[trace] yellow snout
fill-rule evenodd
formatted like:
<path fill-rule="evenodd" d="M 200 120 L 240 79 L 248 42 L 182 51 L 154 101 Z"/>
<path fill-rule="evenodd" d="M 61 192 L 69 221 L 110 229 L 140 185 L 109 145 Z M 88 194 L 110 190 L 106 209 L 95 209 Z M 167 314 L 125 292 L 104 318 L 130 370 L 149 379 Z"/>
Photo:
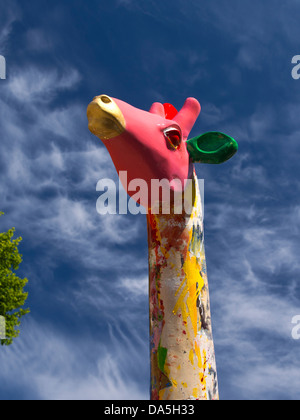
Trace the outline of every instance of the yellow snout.
<path fill-rule="evenodd" d="M 116 103 L 109 96 L 105 95 L 101 95 L 96 97 L 89 105 L 87 111 L 87 116 L 89 123 L 88 127 L 91 132 L 95 135 L 101 139 L 105 140 L 114 138 L 123 133 L 126 127 L 125 119 L 121 111 Z"/>

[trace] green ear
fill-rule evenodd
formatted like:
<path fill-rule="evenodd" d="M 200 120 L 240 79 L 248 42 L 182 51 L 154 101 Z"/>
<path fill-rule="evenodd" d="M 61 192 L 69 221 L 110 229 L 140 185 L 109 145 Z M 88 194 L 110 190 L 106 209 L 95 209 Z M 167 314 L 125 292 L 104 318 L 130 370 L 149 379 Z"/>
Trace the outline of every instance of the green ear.
<path fill-rule="evenodd" d="M 219 132 L 209 132 L 193 138 L 187 141 L 187 149 L 193 162 L 205 163 L 214 164 L 219 164 L 224 162 L 228 160 L 236 153 L 238 149 L 238 145 L 236 141 L 229 136 Z"/>

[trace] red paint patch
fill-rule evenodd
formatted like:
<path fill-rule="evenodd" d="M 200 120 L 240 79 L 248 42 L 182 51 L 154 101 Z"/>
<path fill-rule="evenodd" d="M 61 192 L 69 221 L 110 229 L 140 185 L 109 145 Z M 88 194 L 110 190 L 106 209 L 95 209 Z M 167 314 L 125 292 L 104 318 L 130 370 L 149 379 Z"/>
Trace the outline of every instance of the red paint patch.
<path fill-rule="evenodd" d="M 177 109 L 172 105 L 172 104 L 166 103 L 164 105 L 165 114 L 165 118 L 170 120 L 174 120 L 173 119 L 178 113 Z"/>

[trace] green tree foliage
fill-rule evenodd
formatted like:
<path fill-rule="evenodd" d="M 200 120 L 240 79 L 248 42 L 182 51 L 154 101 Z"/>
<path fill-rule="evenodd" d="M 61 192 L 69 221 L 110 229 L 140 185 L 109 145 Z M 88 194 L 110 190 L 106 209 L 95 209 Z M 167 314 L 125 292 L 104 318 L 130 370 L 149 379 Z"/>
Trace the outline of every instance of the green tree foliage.
<path fill-rule="evenodd" d="M 18 328 L 21 322 L 21 318 L 29 312 L 29 309 L 23 309 L 28 293 L 24 292 L 24 288 L 28 281 L 26 278 L 24 279 L 19 278 L 15 273 L 22 261 L 22 257 L 19 252 L 18 246 L 22 239 L 22 238 L 13 239 L 15 229 L 13 228 L 6 232 L 0 233 L 0 317 L 4 317 L 6 330 L 5 339 L 0 339 L 1 345 L 8 345 L 12 344 L 14 338 L 18 337 L 20 332 Z M 3 215 L 0 211 L 0 216 Z"/>

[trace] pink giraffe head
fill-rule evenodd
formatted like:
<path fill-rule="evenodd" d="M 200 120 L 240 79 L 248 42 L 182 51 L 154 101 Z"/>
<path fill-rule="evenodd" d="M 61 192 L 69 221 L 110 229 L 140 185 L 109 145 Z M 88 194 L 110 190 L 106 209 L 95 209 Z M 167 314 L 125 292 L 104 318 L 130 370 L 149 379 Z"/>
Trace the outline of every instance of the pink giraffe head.
<path fill-rule="evenodd" d="M 139 179 L 146 181 L 149 192 L 151 188 L 151 179 L 166 179 L 170 182 L 175 179 L 180 180 L 182 188 L 184 187 L 186 180 L 190 178 L 193 168 L 187 148 L 186 141 L 201 109 L 199 102 L 193 98 L 188 98 L 179 113 L 172 106 L 154 102 L 149 112 L 138 109 L 120 100 L 111 98 L 106 95 L 102 95 L 95 98 L 88 108 L 89 130 L 101 139 L 109 152 L 118 174 L 122 171 L 127 171 L 127 185 L 122 185 L 131 196 L 128 186 L 132 180 Z M 179 184 L 174 183 L 174 188 Z"/>
<path fill-rule="evenodd" d="M 179 112 L 170 104 L 154 103 L 148 112 L 136 108 L 120 100 L 112 98 L 106 95 L 101 95 L 94 98 L 88 107 L 87 113 L 90 131 L 102 140 L 110 155 L 118 173 L 126 172 L 126 179 L 120 178 L 125 189 L 131 197 L 135 191 L 130 191 L 129 184 L 135 180 L 142 180 L 147 183 L 148 191 L 147 203 L 140 202 L 145 206 L 151 202 L 151 180 L 167 180 L 172 191 L 179 192 L 184 190 L 187 180 L 191 179 L 194 167 L 192 162 L 220 163 L 228 159 L 236 152 L 237 144 L 233 139 L 220 133 L 207 133 L 187 142 L 188 137 L 199 115 L 201 108 L 199 102 L 193 98 L 188 98 Z"/>

